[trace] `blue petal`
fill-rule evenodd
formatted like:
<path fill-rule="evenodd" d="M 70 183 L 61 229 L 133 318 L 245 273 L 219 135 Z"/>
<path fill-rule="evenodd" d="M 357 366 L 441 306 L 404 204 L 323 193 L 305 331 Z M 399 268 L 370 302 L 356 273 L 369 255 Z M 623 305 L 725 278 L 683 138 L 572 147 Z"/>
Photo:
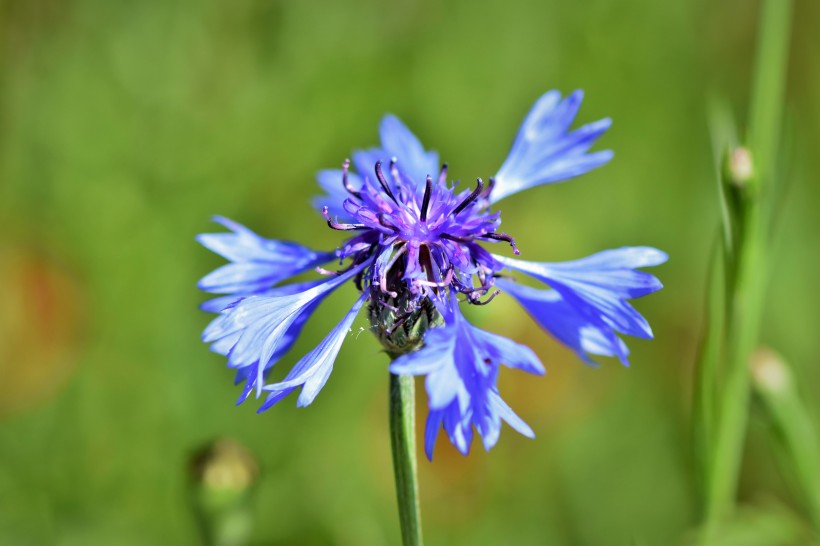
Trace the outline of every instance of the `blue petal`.
<path fill-rule="evenodd" d="M 242 333 L 240 330 L 226 335 L 223 337 L 214 341 L 210 346 L 211 351 L 224 356 L 227 356 L 239 340 Z"/>
<path fill-rule="evenodd" d="M 262 380 L 267 373 L 294 345 L 304 325 L 320 302 L 317 301 L 305 308 L 284 334 L 281 342 L 268 362 L 259 370 L 259 361 L 237 369 L 235 384 L 245 382 L 242 392 L 237 400 L 237 404 L 241 404 L 257 386 L 262 384 Z M 216 297 L 205 302 L 200 306 L 202 310 L 214 313 L 219 313 L 231 306 L 235 305 L 247 295 L 234 295 Z M 242 330 L 238 330 L 212 342 L 210 347 L 212 351 L 227 357 L 242 335 Z M 262 293 L 267 296 L 280 296 L 298 293 L 321 284 L 323 280 L 318 280 L 281 286 Z M 227 363 L 231 368 L 231 361 Z"/>
<path fill-rule="evenodd" d="M 235 378 L 235 384 L 239 384 L 245 382 L 241 393 L 237 400 L 236 404 L 239 405 L 245 401 L 255 389 L 257 385 L 260 372 L 258 368 L 258 363 L 254 364 L 254 365 L 238 369 Z M 269 372 L 270 368 L 266 368 L 261 374 L 263 378 L 267 376 L 267 372 Z"/>
<path fill-rule="evenodd" d="M 428 415 L 425 427 L 425 453 L 428 459 L 432 461 L 435 443 L 437 439 L 443 420 L 443 412 L 431 410 Z"/>
<path fill-rule="evenodd" d="M 665 263 L 668 259 L 668 255 L 663 251 L 650 247 L 624 247 L 617 249 L 605 250 L 584 258 L 570 262 L 550 264 L 554 267 L 563 267 L 595 269 L 608 269 L 625 268 L 630 269 L 655 266 Z"/>
<path fill-rule="evenodd" d="M 390 157 L 386 159 L 398 158 L 398 168 L 419 185 L 423 184 L 426 179 L 427 175 L 435 176 L 439 172 L 438 155 L 435 151 L 426 151 L 419 140 L 415 136 L 398 118 L 392 115 L 385 115 L 382 120 L 380 126 L 380 133 L 382 148 Z"/>
<path fill-rule="evenodd" d="M 298 293 L 323 283 L 324 279 L 314 280 L 278 286 L 271 289 L 254 293 L 240 294 L 234 294 L 216 297 L 206 301 L 200 305 L 200 309 L 207 312 L 218 314 L 247 297 L 251 295 L 277 296 L 290 295 Z"/>
<path fill-rule="evenodd" d="M 273 367 L 294 345 L 305 324 L 322 301 L 319 299 L 304 307 L 282 336 L 281 340 L 270 358 L 260 370 L 258 361 L 251 364 L 240 367 L 240 371 L 247 368 L 255 370 L 253 375 L 245 385 L 245 391 L 240 398 L 240 402 L 247 398 L 250 388 L 261 388 L 263 375 Z M 263 293 L 264 296 L 284 296 L 298 293 L 323 283 L 323 280 L 291 284 L 278 287 Z M 243 330 L 237 331 L 213 342 L 210 350 L 225 356 L 229 356 L 231 351 L 242 336 Z M 228 358 L 228 367 L 233 368 L 237 367 L 237 363 Z M 240 300 L 236 300 L 233 304 L 234 305 Z M 246 371 L 246 375 L 251 373 Z"/>
<path fill-rule="evenodd" d="M 415 184 L 416 189 L 423 188 L 427 175 L 435 176 L 439 172 L 438 155 L 436 151 L 427 151 L 409 129 L 396 117 L 392 115 L 386 115 L 382 120 L 380 126 L 381 148 L 375 148 L 357 151 L 352 158 L 354 166 L 360 177 L 367 177 L 374 180 L 374 168 L 377 161 L 381 161 L 386 167 L 394 157 L 397 161 L 396 166 L 404 176 L 404 180 Z"/>
<path fill-rule="evenodd" d="M 478 431 L 486 449 L 490 449 L 498 439 L 502 419 L 518 419 L 514 425 L 520 429 L 519 419 L 504 404 L 500 404 L 492 398 L 497 395 L 496 382 L 500 364 L 537 374 L 544 374 L 543 367 L 532 350 L 504 338 L 473 327 L 461 315 L 456 305 L 442 305 L 441 310 L 446 322 L 445 326 L 428 331 L 425 337 L 425 346 L 419 351 L 401 356 L 389 366 L 393 374 L 426 375 L 425 383 L 430 411 L 425 438 L 425 448 L 428 458 L 432 458 L 433 447 L 439 428 L 443 426 L 454 446 L 463 454 L 469 453 L 473 426 Z"/>
<path fill-rule="evenodd" d="M 544 375 L 546 372 L 542 364 L 534 352 L 528 347 L 498 335 L 487 332 L 481 332 L 484 339 L 484 345 L 490 358 L 503 364 L 511 368 L 515 368 L 536 375 Z"/>
<path fill-rule="evenodd" d="M 286 279 L 334 259 L 334 253 L 317 252 L 296 243 L 264 239 L 250 230 L 225 218 L 215 217 L 215 221 L 232 230 L 233 233 L 202 234 L 196 237 L 202 245 L 232 262 L 206 275 L 198 284 L 199 288 L 208 292 L 229 294 L 238 293 L 252 293 L 264 290 Z"/>
<path fill-rule="evenodd" d="M 240 299 L 245 296 L 229 295 L 227 296 L 222 296 L 205 301 L 200 306 L 201 310 L 212 313 L 219 313 Z"/>
<path fill-rule="evenodd" d="M 320 304 L 320 300 L 312 303 L 304 308 L 284 333 L 274 352 L 265 366 L 260 369 L 258 361 L 251 365 L 239 369 L 238 374 L 247 369 L 245 376 L 247 380 L 238 403 L 245 400 L 251 391 L 255 388 L 258 396 L 261 392 L 263 380 L 271 368 L 288 353 L 296 342 L 306 322 Z M 219 341 L 211 345 L 212 350 L 227 355 L 239 339 L 241 331 L 231 338 L 225 338 L 225 344 L 218 347 Z M 221 351 L 229 347 L 225 353 Z M 229 359 L 229 366 L 232 366 Z"/>
<path fill-rule="evenodd" d="M 476 426 L 480 433 L 482 440 L 483 447 L 488 451 L 496 444 L 500 436 L 501 426 L 501 419 L 495 407 L 489 401 L 489 406 L 486 414 L 483 419 L 478 421 Z M 488 392 L 488 402 L 491 395 L 493 391 Z"/>
<path fill-rule="evenodd" d="M 234 324 L 233 331 L 228 331 L 224 315 L 243 300 L 253 294 L 248 295 L 232 295 L 215 298 L 202 304 L 203 310 L 216 313 L 220 315 L 213 320 L 203 333 L 202 340 L 207 343 L 212 343 L 211 349 L 215 352 L 227 356 L 244 330 L 238 325 Z M 325 283 L 325 279 L 315 280 L 280 286 L 254 295 L 258 296 L 277 297 L 295 295 Z M 307 305 L 302 313 L 309 315 L 315 306 Z M 234 339 L 232 344 L 227 344 L 230 339 Z M 302 322 L 307 319 L 306 315 Z"/>
<path fill-rule="evenodd" d="M 281 356 L 292 344 L 301 327 L 300 321 L 305 321 L 314 308 L 333 290 L 368 266 L 371 262 L 364 262 L 340 275 L 330 278 L 300 292 L 282 294 L 291 289 L 285 287 L 274 295 L 253 295 L 242 299 L 228 308 L 206 328 L 203 334 L 203 341 L 211 343 L 229 337 L 232 341 L 239 334 L 228 354 L 229 366 L 239 368 L 255 365 L 260 362 L 268 363 L 275 357 Z M 261 390 L 262 375 L 266 366 L 258 366 L 257 383 L 257 391 Z"/>
<path fill-rule="evenodd" d="M 549 300 L 550 296 L 538 295 L 525 289 L 512 287 L 512 292 L 544 327 L 578 352 L 579 345 L 584 351 L 596 354 L 615 354 L 626 364 L 626 352 L 614 332 L 645 338 L 652 338 L 652 331 L 647 321 L 625 300 L 646 295 L 662 288 L 661 283 L 652 275 L 632 268 L 657 265 L 668 259 L 665 253 L 649 247 L 626 247 L 619 249 L 605 251 L 580 260 L 558 263 L 533 263 L 500 256 L 493 256 L 505 267 L 525 273 L 549 285 L 561 295 L 560 304 Z M 551 316 L 565 304 L 574 312 L 566 315 L 567 325 L 561 325 Z M 584 327 L 584 337 L 579 339 L 573 331 L 580 331 Z M 510 284 L 502 282 L 509 290 Z"/>
<path fill-rule="evenodd" d="M 389 152 L 379 148 L 372 148 L 365 150 L 359 150 L 353 153 L 352 160 L 357 173 L 361 178 L 366 179 L 372 182 L 375 180 L 375 164 L 380 161 L 387 167 L 392 157 Z"/>
<path fill-rule="evenodd" d="M 514 429 L 521 434 L 529 438 L 534 438 L 535 434 L 529 426 L 506 404 L 497 391 L 490 392 L 490 401 L 498 415 Z"/>
<path fill-rule="evenodd" d="M 259 411 L 263 411 L 267 409 L 298 387 L 302 388 L 297 404 L 300 408 L 311 404 L 324 385 L 332 371 L 335 360 L 355 318 L 367 297 L 366 292 L 358 300 L 342 320 L 321 343 L 298 362 L 282 382 L 265 386 L 264 390 L 271 393 Z"/>
<path fill-rule="evenodd" d="M 586 125 L 572 132 L 567 132 L 580 106 L 583 96 L 581 91 L 574 92 L 562 101 L 558 91 L 550 91 L 539 99 L 525 118 L 507 158 L 495 177 L 495 185 L 489 197 L 490 203 L 494 203 L 510 195 L 538 185 L 562 181 L 580 175 L 606 163 L 613 157 L 611 151 L 603 151 L 590 154 L 586 153 L 592 145 L 611 125 L 610 119 L 603 119 Z"/>
<path fill-rule="evenodd" d="M 444 415 L 443 426 L 453 444 L 462 455 L 468 456 L 473 436 L 473 430 L 471 424 L 471 410 L 460 407 L 457 401 L 452 404 L 443 412 Z"/>
<path fill-rule="evenodd" d="M 563 300 L 559 292 L 555 290 L 541 290 L 525 286 L 503 279 L 497 279 L 496 286 L 516 299 L 539 325 L 551 334 L 559 341 L 574 351 L 586 363 L 593 366 L 597 365 L 588 355 L 616 356 L 625 361 L 629 353 L 626 346 L 620 338 L 613 344 L 611 340 L 613 334 L 608 326 L 603 329 L 597 327 Z"/>
<path fill-rule="evenodd" d="M 355 220 L 344 208 L 344 201 L 352 195 L 345 189 L 342 181 L 343 177 L 343 170 L 322 170 L 317 175 L 317 180 L 321 188 L 328 193 L 325 195 L 317 196 L 312 199 L 312 204 L 319 212 L 327 205 L 330 216 L 337 219 L 341 222 L 351 222 Z M 348 182 L 351 187 L 357 190 L 362 187 L 363 183 L 360 177 L 356 173 L 348 172 Z"/>

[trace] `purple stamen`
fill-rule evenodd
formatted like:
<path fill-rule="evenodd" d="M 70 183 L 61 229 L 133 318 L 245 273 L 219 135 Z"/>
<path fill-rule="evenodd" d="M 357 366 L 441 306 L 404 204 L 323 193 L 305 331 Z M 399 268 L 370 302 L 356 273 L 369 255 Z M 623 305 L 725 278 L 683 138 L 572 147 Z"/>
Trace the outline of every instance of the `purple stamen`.
<path fill-rule="evenodd" d="M 385 217 L 384 213 L 380 213 L 377 217 L 380 225 L 395 232 L 395 231 L 399 231 L 399 228 L 393 225 L 389 222 L 387 220 Z"/>
<path fill-rule="evenodd" d="M 419 285 L 434 287 L 444 288 L 450 285 L 453 279 L 454 272 L 454 268 L 451 266 L 448 270 L 446 277 L 442 281 L 438 282 L 429 281 L 423 280 L 416 280 L 415 282 Z"/>
<path fill-rule="evenodd" d="M 401 326 L 412 316 L 412 311 L 399 317 L 389 329 L 384 333 L 388 336 L 390 336 Z"/>
<path fill-rule="evenodd" d="M 501 293 L 500 289 L 495 291 L 484 301 L 480 301 L 479 297 L 473 298 L 472 296 L 468 296 L 470 304 L 482 306 L 489 304 L 493 299 Z"/>
<path fill-rule="evenodd" d="M 382 188 L 395 204 L 400 205 L 392 192 L 382 171 L 381 166 L 381 161 L 377 161 L 375 165 L 375 172 L 376 176 L 379 181 Z"/>
<path fill-rule="evenodd" d="M 348 172 L 350 164 L 350 160 L 346 158 L 343 164 L 343 175 L 342 180 L 344 188 L 354 197 L 358 199 L 361 199 L 361 194 L 357 191 L 349 184 L 348 177 Z"/>
<path fill-rule="evenodd" d="M 521 253 L 517 248 L 514 238 L 513 238 L 505 233 L 501 234 L 493 233 L 488 233 L 482 236 L 482 237 L 496 240 L 508 242 L 511 246 L 515 255 L 519 255 Z"/>
<path fill-rule="evenodd" d="M 402 246 L 391 258 L 388 263 L 381 272 L 379 283 L 382 292 L 387 294 L 394 298 L 397 298 L 397 292 L 389 291 L 387 287 L 387 275 L 389 271 L 399 258 L 406 252 L 407 248 L 406 246 Z"/>
<path fill-rule="evenodd" d="M 444 163 L 441 168 L 438 180 L 438 185 L 442 185 L 446 184 L 447 177 L 448 165 L 447 163 Z"/>
<path fill-rule="evenodd" d="M 379 300 L 379 304 L 383 307 L 387 308 L 395 313 L 399 313 L 400 309 L 396 306 L 391 305 L 385 301 L 383 300 Z"/>
<path fill-rule="evenodd" d="M 472 242 L 472 239 L 456 236 L 447 233 L 443 233 L 439 236 L 443 239 L 450 240 L 456 242 L 464 243 L 468 243 Z"/>
<path fill-rule="evenodd" d="M 372 258 L 374 253 L 392 247 L 391 255 L 382 267 L 369 269 L 354 279 L 358 287 L 372 287 L 371 297 L 376 305 L 391 309 L 406 288 L 412 297 L 401 306 L 407 309 L 395 310 L 398 316 L 407 311 L 416 311 L 422 298 L 431 298 L 447 289 L 465 296 L 467 303 L 482 304 L 492 299 L 494 271 L 483 264 L 483 250 L 474 243 L 507 241 L 518 255 L 514 240 L 506 234 L 496 234 L 499 215 L 483 212 L 487 205 L 488 186 L 479 178 L 474 188 L 458 192 L 448 178 L 448 165 L 443 162 L 436 179 L 428 173 L 420 196 L 414 186 L 408 186 L 395 158 L 391 158 L 388 168 L 384 161 L 375 162 L 374 171 L 380 187 L 365 179 L 366 188 L 357 190 L 350 178 L 350 161 L 343 162 L 342 183 L 351 196 L 344 208 L 356 219 L 344 224 L 331 217 L 326 207 L 321 211 L 330 228 L 340 230 L 364 230 L 366 234 L 351 239 L 339 254 L 340 258 L 354 257 L 354 265 Z M 458 256 L 459 261 L 468 260 L 474 266 L 468 275 L 453 264 L 452 256 Z M 414 262 L 408 266 L 414 273 L 405 274 L 404 260 Z M 320 268 L 318 272 L 325 275 L 339 275 L 333 271 Z"/>
<path fill-rule="evenodd" d="M 496 183 L 495 179 L 491 177 L 488 181 L 488 185 L 486 189 L 482 192 L 481 197 L 483 199 L 487 199 L 491 193 Z"/>
<path fill-rule="evenodd" d="M 431 195 L 432 187 L 432 179 L 429 174 L 426 179 L 426 184 L 420 216 L 420 220 L 423 222 L 426 222 L 429 204 Z"/>
<path fill-rule="evenodd" d="M 397 187 L 401 187 L 401 180 L 397 166 L 397 157 L 392 157 L 389 166 L 389 170 L 392 178 Z"/>
<path fill-rule="evenodd" d="M 468 206 L 476 199 L 483 189 L 483 182 L 481 178 L 477 178 L 477 186 L 475 190 L 460 204 L 453 210 L 452 214 L 453 216 L 457 215 Z"/>
<path fill-rule="evenodd" d="M 335 230 L 347 231 L 354 230 L 366 230 L 370 228 L 364 224 L 354 224 L 338 223 L 330 218 L 327 205 L 322 209 L 322 213 L 327 222 L 328 226 Z"/>

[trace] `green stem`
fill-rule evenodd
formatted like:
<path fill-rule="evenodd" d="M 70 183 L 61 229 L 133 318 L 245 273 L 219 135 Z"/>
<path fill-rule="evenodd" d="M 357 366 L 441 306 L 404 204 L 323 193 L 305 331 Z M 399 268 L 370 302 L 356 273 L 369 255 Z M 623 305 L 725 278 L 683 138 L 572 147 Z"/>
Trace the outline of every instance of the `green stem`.
<path fill-rule="evenodd" d="M 792 8 L 792 0 L 764 0 L 760 17 L 761 29 L 757 49 L 757 55 L 749 121 L 748 145 L 754 157 L 755 169 L 758 174 L 755 182 L 759 185 L 771 182 L 775 165 L 775 158 L 778 152 L 787 70 L 787 65 L 790 37 L 790 28 Z"/>
<path fill-rule="evenodd" d="M 708 478 L 711 472 L 709 457 L 712 451 L 713 427 L 715 422 L 718 367 L 725 324 L 724 309 L 722 258 L 724 241 L 717 239 L 709 265 L 709 279 L 705 304 L 707 308 L 704 333 L 701 341 L 695 373 L 693 416 L 693 436 L 695 460 L 699 478 L 699 494 L 704 497 L 709 483 Z"/>
<path fill-rule="evenodd" d="M 762 225 L 765 217 L 761 212 L 761 203 L 769 196 L 765 192 L 771 184 L 778 144 L 790 30 L 791 0 L 764 0 L 760 17 L 761 26 L 758 44 L 756 69 L 749 122 L 749 145 L 755 165 L 756 174 L 742 190 L 740 206 L 740 231 L 734 272 L 726 287 L 731 299 L 728 324 L 726 382 L 722 391 L 713 439 L 714 443 L 706 493 L 704 543 L 712 543 L 719 523 L 730 511 L 733 505 L 739 475 L 748 416 L 749 388 L 748 361 L 757 342 L 764 301 L 766 258 L 765 246 L 767 226 Z"/>
<path fill-rule="evenodd" d="M 749 389 L 749 378 L 747 363 L 757 340 L 763 300 L 763 270 L 764 265 L 762 243 L 757 227 L 759 212 L 759 205 L 751 203 L 746 212 L 748 221 L 745 226 L 738 271 L 734 286 L 731 311 L 732 318 L 728 335 L 727 376 L 720 401 L 720 409 L 713 439 L 714 450 L 708 476 L 709 481 L 706 492 L 706 521 L 707 537 L 711 536 L 721 519 L 727 515 L 733 504 L 739 474 L 748 415 Z"/>
<path fill-rule="evenodd" d="M 780 437 L 783 450 L 781 463 L 785 466 L 784 471 L 792 480 L 792 485 L 803 498 L 810 519 L 816 532 L 820 532 L 820 438 L 812 421 L 810 413 L 804 404 L 789 366 L 778 356 L 768 350 L 759 350 L 753 361 L 752 373 L 754 380 L 754 386 L 761 398 Z"/>
<path fill-rule="evenodd" d="M 422 544 L 420 512 L 418 494 L 417 464 L 415 438 L 415 384 L 412 376 L 390 374 L 390 429 L 394 471 L 403 546 L 418 546 Z"/>

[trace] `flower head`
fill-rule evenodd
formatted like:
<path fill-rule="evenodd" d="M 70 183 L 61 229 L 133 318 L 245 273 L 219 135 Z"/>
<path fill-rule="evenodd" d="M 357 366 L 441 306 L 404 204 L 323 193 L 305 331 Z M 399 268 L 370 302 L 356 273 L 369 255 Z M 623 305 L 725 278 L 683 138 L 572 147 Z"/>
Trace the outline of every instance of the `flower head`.
<path fill-rule="evenodd" d="M 427 150 L 397 118 L 387 115 L 380 126 L 381 148 L 358 152 L 338 170 L 321 171 L 317 177 L 326 194 L 313 200 L 331 229 L 352 233 L 334 252 L 318 252 L 294 243 L 266 240 L 243 227 L 219 218 L 234 233 L 201 235 L 199 241 L 232 262 L 201 280 L 202 289 L 227 295 L 205 303 L 205 310 L 220 313 L 202 334 L 213 350 L 227 357 L 229 367 L 237 368 L 237 382 L 246 382 L 240 402 L 252 392 L 269 394 L 260 411 L 267 409 L 299 387 L 298 405 L 309 405 L 327 381 L 340 347 L 360 309 L 366 302 L 372 329 L 393 359 L 391 373 L 425 375 L 430 407 L 425 446 L 429 458 L 442 426 L 455 446 L 466 455 L 475 428 L 487 450 L 497 442 L 502 419 L 527 437 L 534 433 L 500 397 L 496 381 L 502 365 L 541 375 L 545 370 L 531 349 L 471 326 L 461 312 L 461 305 L 486 305 L 503 290 L 513 296 L 543 328 L 591 364 L 590 355 L 616 356 L 626 365 L 628 350 L 618 334 L 653 337 L 647 321 L 625 300 L 645 295 L 662 288 L 657 278 L 636 268 L 662 264 L 667 255 L 653 248 L 637 247 L 605 251 L 574 262 L 538 263 L 521 261 L 514 238 L 500 230 L 501 214 L 490 208 L 503 198 L 534 186 L 565 180 L 600 166 L 613 156 L 610 151 L 587 152 L 597 138 L 610 126 L 606 119 L 569 131 L 582 99 L 580 91 L 563 98 L 553 90 L 538 100 L 524 122 L 505 162 L 495 176 L 463 190 L 447 179 L 447 164 L 439 167 L 437 153 Z M 283 381 L 265 385 L 266 372 L 290 350 L 309 316 L 330 292 L 351 280 L 361 294 L 336 328 L 313 350 L 299 360 Z M 315 268 L 325 279 L 280 285 L 282 281 Z M 542 289 L 519 285 L 509 274 L 519 271 L 547 285 Z M 505 254 L 492 254 L 486 246 L 501 243 L 510 247 Z M 335 259 L 343 266 L 338 272 L 316 267 Z"/>

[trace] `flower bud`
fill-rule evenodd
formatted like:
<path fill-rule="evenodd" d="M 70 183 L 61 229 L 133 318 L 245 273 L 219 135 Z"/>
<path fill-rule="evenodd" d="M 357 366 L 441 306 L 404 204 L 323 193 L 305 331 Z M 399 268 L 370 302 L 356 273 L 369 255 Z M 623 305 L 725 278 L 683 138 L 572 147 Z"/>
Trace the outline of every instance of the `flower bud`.
<path fill-rule="evenodd" d="M 249 502 L 250 494 L 259 474 L 257 462 L 243 446 L 232 440 L 221 439 L 213 442 L 203 448 L 192 457 L 190 464 L 193 507 L 197 515 L 201 531 L 207 543 L 231 546 L 245 544 L 252 530 L 253 522 Z"/>
<path fill-rule="evenodd" d="M 761 391 L 777 395 L 786 392 L 792 388 L 792 379 L 791 374 L 779 355 L 770 349 L 762 347 L 756 350 L 753 354 L 750 361 L 750 366 L 752 378 L 755 385 Z"/>
<path fill-rule="evenodd" d="M 388 354 L 393 358 L 422 348 L 425 331 L 443 324 L 443 318 L 430 300 L 426 298 L 417 303 L 413 302 L 413 295 L 405 289 L 397 293 L 396 298 L 391 298 L 383 304 L 371 304 L 368 308 L 371 329 Z"/>
<path fill-rule="evenodd" d="M 754 163 L 751 151 L 747 148 L 739 146 L 730 150 L 725 161 L 725 175 L 727 180 L 733 185 L 737 187 L 744 187 L 755 175 Z"/>

